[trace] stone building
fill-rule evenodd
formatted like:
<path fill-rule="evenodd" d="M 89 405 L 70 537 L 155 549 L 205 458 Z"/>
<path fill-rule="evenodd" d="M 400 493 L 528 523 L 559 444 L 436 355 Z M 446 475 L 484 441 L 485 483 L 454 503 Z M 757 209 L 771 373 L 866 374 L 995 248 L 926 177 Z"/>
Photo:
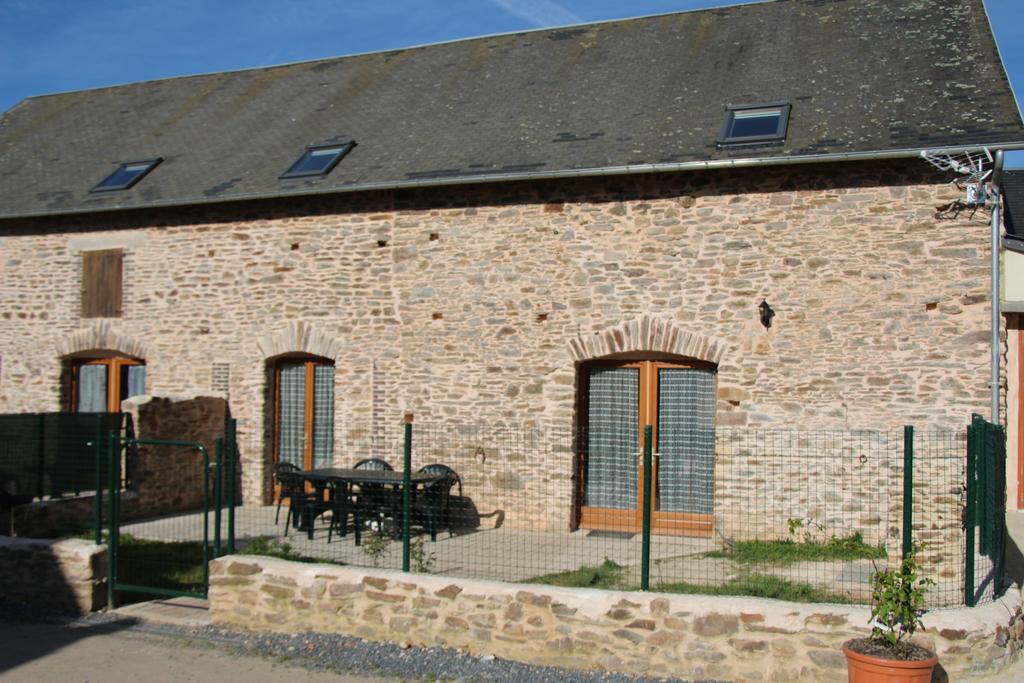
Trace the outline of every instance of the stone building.
<path fill-rule="evenodd" d="M 1024 298 L 1024 170 L 1004 171 L 1002 182 L 1004 212 L 1001 269 L 1001 310 L 1005 316 L 1007 329 L 1006 356 L 1008 473 L 1008 505 L 1019 509 L 1024 507 L 1024 435 L 1024 422 L 1021 418 L 1024 401 L 1021 391 L 1024 380 Z"/>
<path fill-rule="evenodd" d="M 349 461 L 412 412 L 418 424 L 472 424 L 586 432 L 605 449 L 553 449 L 548 461 L 510 465 L 511 487 L 526 491 L 540 478 L 558 497 L 520 511 L 533 525 L 629 528 L 636 523 L 638 472 L 635 455 L 642 424 L 659 427 L 659 529 L 706 530 L 717 506 L 742 503 L 742 469 L 717 463 L 712 429 L 891 430 L 903 425 L 956 429 L 988 405 L 988 217 L 940 210 L 962 195 L 919 157 L 922 150 L 1024 147 L 1024 129 L 980 0 L 781 1 L 513 34 L 283 66 L 163 80 L 25 99 L 0 119 L 0 412 L 115 409 L 129 396 L 224 396 L 239 424 L 245 501 L 267 501 L 272 493 L 269 464 L 281 459 L 307 466 Z"/>

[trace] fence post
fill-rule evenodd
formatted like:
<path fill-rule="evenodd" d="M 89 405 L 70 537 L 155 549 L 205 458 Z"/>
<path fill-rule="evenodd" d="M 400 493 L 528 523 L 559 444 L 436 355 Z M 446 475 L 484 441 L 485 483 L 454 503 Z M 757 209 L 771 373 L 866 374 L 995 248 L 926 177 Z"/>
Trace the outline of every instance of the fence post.
<path fill-rule="evenodd" d="M 974 465 L 977 469 L 978 485 L 978 496 L 975 500 L 975 509 L 974 513 L 978 520 L 978 554 L 989 556 L 991 537 L 991 511 L 992 475 L 991 471 L 992 447 L 992 430 L 990 425 L 983 420 L 979 419 L 978 452 L 978 462 Z"/>
<path fill-rule="evenodd" d="M 117 446 L 119 437 L 116 433 L 110 432 L 106 440 L 107 445 L 109 482 L 108 497 L 108 585 L 108 609 L 116 608 L 116 595 L 115 586 L 117 582 L 118 526 L 117 502 L 119 486 L 118 475 L 119 465 L 118 450 Z"/>
<path fill-rule="evenodd" d="M 410 412 L 404 416 L 404 442 L 403 465 L 402 524 L 402 569 L 405 573 L 410 571 L 411 550 L 411 477 L 412 453 L 412 426 L 413 416 Z"/>
<path fill-rule="evenodd" d="M 224 455 L 224 441 L 222 437 L 215 440 L 215 460 L 214 483 L 215 506 L 214 525 L 214 558 L 221 557 L 221 536 L 222 506 L 223 500 L 222 491 L 223 481 L 222 474 Z"/>
<path fill-rule="evenodd" d="M 649 591 L 650 567 L 651 513 L 652 460 L 652 426 L 647 424 L 644 428 L 643 472 L 643 509 L 641 573 L 641 590 Z"/>
<path fill-rule="evenodd" d="M 38 439 L 36 477 L 36 495 L 39 500 L 43 500 L 45 493 L 45 488 L 44 484 L 45 476 L 45 460 L 46 440 L 45 415 L 39 415 L 39 425 L 37 434 Z M 53 492 L 51 486 L 51 494 Z"/>
<path fill-rule="evenodd" d="M 993 476 L 994 496 L 992 553 L 994 580 L 994 589 L 998 595 L 1006 587 L 1005 578 L 1006 509 L 1006 493 L 1005 432 L 1003 426 L 994 426 L 995 436 L 993 459 Z"/>
<path fill-rule="evenodd" d="M 102 545 L 102 506 L 103 502 L 102 493 L 103 483 L 102 479 L 103 437 L 104 415 L 99 413 L 96 417 L 96 431 L 94 443 L 95 451 L 95 488 L 94 513 L 95 545 Z"/>
<path fill-rule="evenodd" d="M 964 601 L 966 606 L 971 607 L 975 605 L 974 575 L 975 543 L 974 527 L 976 486 L 975 481 L 976 472 L 975 461 L 977 456 L 978 442 L 977 416 L 975 414 L 968 429 L 965 496 L 966 500 L 964 515 L 965 549 L 964 584 Z"/>
<path fill-rule="evenodd" d="M 228 509 L 227 554 L 235 554 L 235 515 L 236 493 L 236 461 L 237 453 L 236 430 L 236 419 L 228 418 L 226 428 L 226 448 L 228 467 L 227 473 L 228 489 L 228 498 L 227 503 Z"/>
<path fill-rule="evenodd" d="M 902 546 L 902 556 L 905 560 L 912 552 L 913 544 L 912 534 L 913 514 L 913 478 L 914 456 L 914 426 L 904 426 L 903 481 L 903 523 Z"/>

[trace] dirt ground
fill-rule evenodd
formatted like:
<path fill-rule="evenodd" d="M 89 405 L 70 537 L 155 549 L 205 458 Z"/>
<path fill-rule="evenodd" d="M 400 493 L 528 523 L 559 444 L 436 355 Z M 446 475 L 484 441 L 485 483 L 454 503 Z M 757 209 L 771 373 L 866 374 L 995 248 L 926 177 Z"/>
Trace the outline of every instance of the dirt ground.
<path fill-rule="evenodd" d="M 2 620 L 0 624 L 0 682 L 65 683 L 228 683 L 232 681 L 251 683 L 280 683 L 291 679 L 312 683 L 380 683 L 391 679 L 352 676 L 314 671 L 253 655 L 242 655 L 212 643 L 127 631 L 116 625 L 93 625 L 86 627 L 70 627 L 51 624 L 17 622 Z"/>

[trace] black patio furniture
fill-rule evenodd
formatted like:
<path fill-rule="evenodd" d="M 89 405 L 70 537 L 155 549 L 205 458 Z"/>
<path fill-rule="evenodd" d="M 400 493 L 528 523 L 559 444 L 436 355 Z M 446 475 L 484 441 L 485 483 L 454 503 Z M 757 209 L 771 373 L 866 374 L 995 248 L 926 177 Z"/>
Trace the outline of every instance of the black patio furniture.
<path fill-rule="evenodd" d="M 355 504 L 361 513 L 359 517 L 368 521 L 377 521 L 377 531 L 383 532 L 385 520 L 389 519 L 395 520 L 400 502 L 392 488 L 379 484 L 364 482 L 360 486 L 354 497 Z M 355 463 L 354 469 L 359 470 L 388 471 L 394 471 L 392 466 L 384 460 L 379 458 L 368 458 Z"/>
<path fill-rule="evenodd" d="M 289 527 L 293 526 L 297 528 L 312 527 L 312 519 L 315 515 L 317 506 L 315 495 L 308 492 L 304 482 L 303 471 L 294 464 L 286 462 L 279 462 L 274 465 L 274 476 L 279 487 L 277 506 L 275 513 L 275 526 L 279 521 L 279 513 L 284 500 L 288 499 L 288 508 L 284 535 L 287 536 Z"/>
<path fill-rule="evenodd" d="M 328 509 L 331 513 L 327 542 L 330 543 L 333 534 L 336 530 L 342 538 L 348 534 L 348 517 L 353 516 L 356 546 L 360 544 L 361 538 L 361 521 L 351 489 L 350 483 L 343 479 L 335 478 L 327 480 L 326 487 L 328 494 Z"/>
<path fill-rule="evenodd" d="M 393 471 L 394 469 L 389 463 L 382 459 L 378 458 L 370 458 L 368 459 L 363 459 L 355 464 L 354 469 L 361 470 L 370 470 Z"/>
<path fill-rule="evenodd" d="M 440 463 L 434 463 L 420 468 L 419 473 L 437 476 L 435 481 L 424 486 L 417 494 L 414 506 L 414 517 L 430 535 L 432 541 L 436 541 L 437 533 L 440 529 L 448 529 L 450 535 L 455 535 L 452 522 L 451 489 L 457 486 L 459 498 L 463 495 L 461 477 L 450 467 Z"/>
<path fill-rule="evenodd" d="M 401 527 L 401 491 L 404 484 L 404 473 L 389 469 L 322 468 L 322 469 L 300 471 L 300 477 L 315 489 L 312 499 L 324 501 L 324 492 L 330 488 L 331 482 L 346 485 L 347 494 L 338 493 L 346 498 L 346 504 L 337 503 L 341 509 L 347 509 L 344 514 L 353 516 L 357 532 L 356 543 L 360 544 L 362 532 L 367 523 L 378 522 L 380 531 L 389 520 L 397 534 Z M 420 487 L 426 487 L 442 479 L 444 475 L 426 472 L 417 472 L 409 475 L 414 492 Z M 347 515 L 344 522 L 339 517 L 338 526 L 333 529 L 340 532 L 342 523 L 347 524 Z M 368 495 L 366 491 L 383 492 L 385 496 Z M 306 528 L 309 539 L 313 537 L 312 524 Z M 332 509 L 333 502 L 329 500 L 324 509 Z M 395 507 L 394 501 L 399 501 L 399 506 Z M 329 530 L 329 537 L 333 537 L 333 532 Z"/>

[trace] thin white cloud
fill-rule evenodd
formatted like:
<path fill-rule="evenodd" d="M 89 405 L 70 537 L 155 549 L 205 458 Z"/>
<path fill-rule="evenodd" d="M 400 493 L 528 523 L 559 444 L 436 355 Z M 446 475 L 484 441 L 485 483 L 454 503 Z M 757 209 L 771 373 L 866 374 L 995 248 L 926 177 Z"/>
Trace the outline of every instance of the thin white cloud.
<path fill-rule="evenodd" d="M 489 0 L 494 4 L 508 12 L 529 22 L 536 26 L 541 27 L 581 23 L 583 19 L 551 0 Z"/>

